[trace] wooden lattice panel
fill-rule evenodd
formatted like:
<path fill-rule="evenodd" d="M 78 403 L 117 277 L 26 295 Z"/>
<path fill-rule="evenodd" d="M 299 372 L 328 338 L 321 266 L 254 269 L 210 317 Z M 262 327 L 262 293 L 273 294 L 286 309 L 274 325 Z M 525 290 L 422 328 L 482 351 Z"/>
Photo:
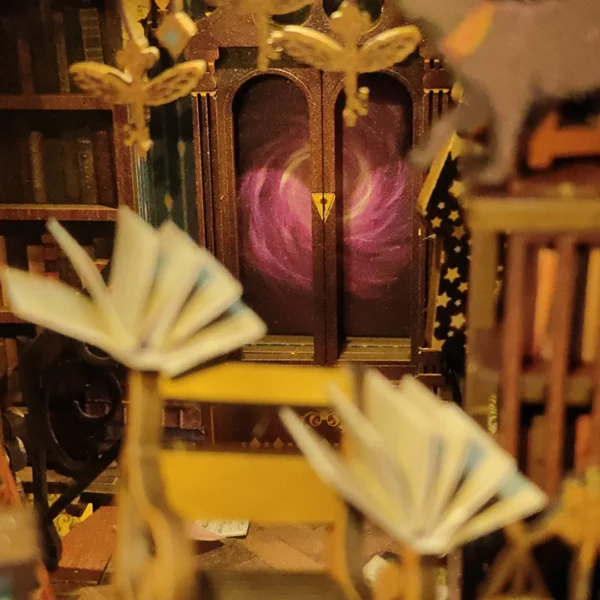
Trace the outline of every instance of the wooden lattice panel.
<path fill-rule="evenodd" d="M 600 254 L 600 196 L 594 196 L 592 185 L 557 197 L 557 182 L 523 184 L 505 196 L 483 195 L 469 199 L 467 211 L 472 237 L 470 289 L 467 397 L 475 400 L 489 396 L 489 390 L 499 388 L 499 434 L 504 447 L 518 457 L 523 467 L 550 493 L 557 493 L 566 469 L 584 466 L 590 456 L 600 457 L 597 445 L 600 405 L 597 374 L 600 364 L 598 349 Z M 504 285 L 499 290 L 495 276 L 500 265 L 504 267 Z"/>

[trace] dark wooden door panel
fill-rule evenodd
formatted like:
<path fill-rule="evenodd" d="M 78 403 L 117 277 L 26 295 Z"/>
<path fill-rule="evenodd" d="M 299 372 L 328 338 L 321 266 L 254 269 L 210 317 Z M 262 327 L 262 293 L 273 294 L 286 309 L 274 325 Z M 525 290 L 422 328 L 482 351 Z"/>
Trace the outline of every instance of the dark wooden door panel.
<path fill-rule="evenodd" d="M 245 68 L 225 68 L 218 73 L 218 93 L 216 97 L 216 151 L 219 166 L 217 176 L 218 195 L 213 194 L 217 255 L 244 284 L 246 302 L 267 322 L 269 330 L 267 342 L 248 349 L 244 354 L 245 359 L 259 358 L 263 360 L 271 353 L 274 360 L 297 360 L 298 355 L 306 358 L 307 338 L 312 342 L 312 359 L 319 364 L 324 363 L 325 346 L 323 300 L 322 238 L 313 229 L 320 224 L 319 210 L 313 201 L 322 188 L 322 143 L 320 74 L 312 69 L 273 69 L 264 74 Z"/>
<path fill-rule="evenodd" d="M 375 352 L 381 361 L 388 352 L 389 362 L 410 362 L 416 352 L 399 352 L 400 348 L 408 347 L 413 336 L 413 324 L 420 310 L 420 287 L 414 284 L 420 279 L 419 231 L 413 211 L 421 177 L 408 163 L 406 156 L 420 130 L 422 95 L 422 74 L 418 58 L 410 64 L 386 72 L 362 76 L 359 83 L 370 88 L 369 114 L 360 118 L 355 128 L 344 127 L 342 116 L 345 101 L 341 76 L 329 73 L 323 76 L 324 191 L 336 193 L 333 217 L 325 225 L 325 242 L 328 283 L 326 287 L 328 363 L 333 365 L 338 359 L 369 362 Z"/>

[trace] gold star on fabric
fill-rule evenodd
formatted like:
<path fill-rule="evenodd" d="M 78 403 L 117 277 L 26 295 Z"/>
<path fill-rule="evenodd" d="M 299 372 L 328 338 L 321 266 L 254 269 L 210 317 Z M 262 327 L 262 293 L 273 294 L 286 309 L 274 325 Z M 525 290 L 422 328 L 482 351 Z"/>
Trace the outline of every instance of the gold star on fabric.
<path fill-rule="evenodd" d="M 452 283 L 453 282 L 460 277 L 458 270 L 458 268 L 451 268 L 450 270 L 449 268 L 444 278 Z"/>
<path fill-rule="evenodd" d="M 465 229 L 463 225 L 459 225 L 461 226 L 457 226 L 453 227 L 452 237 L 453 237 L 460 240 L 460 239 L 466 235 L 466 233 Z"/>
<path fill-rule="evenodd" d="M 445 207 L 445 203 L 443 202 L 439 202 L 438 205 L 437 205 L 440 210 L 443 210 Z"/>
<path fill-rule="evenodd" d="M 450 194 L 456 198 L 458 198 L 464 193 L 465 187 L 464 183 L 458 180 L 454 180 L 449 190 Z"/>
<path fill-rule="evenodd" d="M 460 214 L 458 210 L 452 210 L 449 215 L 449 219 L 452 221 L 456 221 L 460 218 Z"/>
<path fill-rule="evenodd" d="M 438 217 L 434 217 L 436 218 L 432 219 L 431 224 L 433 228 L 437 228 L 440 227 L 442 222 L 440 218 Z"/>
<path fill-rule="evenodd" d="M 460 313 L 453 316 L 452 317 L 450 326 L 456 329 L 460 329 L 465 325 L 466 321 L 465 317 L 463 313 Z"/>
<path fill-rule="evenodd" d="M 455 253 L 460 253 L 462 251 L 462 247 L 458 246 L 457 245 L 454 249 Z"/>
<path fill-rule="evenodd" d="M 466 282 L 461 282 L 458 287 L 458 290 L 461 292 L 466 292 L 466 291 L 468 288 L 468 283 Z"/>
<path fill-rule="evenodd" d="M 437 301 L 437 306 L 441 306 L 445 308 L 447 306 L 451 299 L 447 294 L 445 291 L 443 294 L 438 296 Z"/>

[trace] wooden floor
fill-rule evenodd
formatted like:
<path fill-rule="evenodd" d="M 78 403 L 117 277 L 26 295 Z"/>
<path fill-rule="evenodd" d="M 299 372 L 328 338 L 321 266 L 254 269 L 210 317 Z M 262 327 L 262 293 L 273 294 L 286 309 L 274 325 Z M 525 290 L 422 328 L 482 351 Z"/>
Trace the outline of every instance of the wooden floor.
<path fill-rule="evenodd" d="M 112 561 L 116 540 L 116 508 L 110 505 L 114 498 L 117 469 L 114 465 L 100 476 L 82 496 L 82 500 L 102 505 L 87 519 L 75 527 L 63 540 L 63 558 L 57 572 L 50 575 L 58 600 L 112 598 L 110 583 L 115 568 Z M 325 526 L 261 526 L 252 522 L 247 538 L 233 539 L 198 546 L 200 568 L 219 568 L 245 571 L 258 570 L 300 571 L 323 570 L 325 566 L 324 548 L 325 542 Z M 363 554 L 365 563 L 375 554 L 393 549 L 394 544 L 387 536 L 368 523 L 365 527 Z M 65 483 L 61 477 L 51 473 L 49 480 L 49 491 L 59 493 L 63 490 Z M 27 491 L 31 484 L 30 473 L 26 470 L 19 474 Z"/>
<path fill-rule="evenodd" d="M 252 523 L 247 538 L 213 543 L 211 548 L 205 545 L 199 549 L 198 559 L 201 567 L 243 570 L 318 571 L 324 569 L 324 527 L 300 526 L 272 526 L 264 527 Z M 58 600 L 78 598 L 90 600 L 113 597 L 110 583 L 113 570 L 111 549 L 114 545 L 115 535 L 112 510 L 102 517 L 106 527 L 104 534 L 96 535 L 93 544 L 100 556 L 100 546 L 105 546 L 103 558 L 98 557 L 99 564 L 107 558 L 104 568 L 97 568 L 95 575 L 90 566 L 84 574 L 82 569 L 74 569 L 73 565 L 77 559 L 72 552 L 82 553 L 82 558 L 90 559 L 90 544 L 79 541 L 70 545 L 65 537 L 65 552 L 71 554 L 71 567 L 66 569 L 66 557 L 57 573 L 52 575 L 52 580 Z M 366 562 L 376 553 L 393 549 L 393 542 L 373 526 L 367 524 L 364 539 L 364 557 Z M 76 534 L 77 528 L 68 535 Z"/>
<path fill-rule="evenodd" d="M 324 546 L 325 542 L 325 526 L 313 527 L 305 525 L 293 526 L 260 526 L 252 523 L 248 536 L 244 539 L 227 541 L 219 548 L 201 555 L 200 563 L 203 568 L 232 568 L 240 570 L 274 569 L 285 571 L 302 571 L 321 570 L 325 568 Z M 368 524 L 366 531 L 364 549 L 365 561 L 375 554 L 392 548 L 393 542 L 386 536 Z"/>

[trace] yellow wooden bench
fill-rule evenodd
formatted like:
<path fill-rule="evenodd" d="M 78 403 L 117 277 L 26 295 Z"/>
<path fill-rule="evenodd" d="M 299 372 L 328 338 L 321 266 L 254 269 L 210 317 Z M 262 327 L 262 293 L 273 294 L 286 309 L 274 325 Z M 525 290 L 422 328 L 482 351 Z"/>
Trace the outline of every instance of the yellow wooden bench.
<path fill-rule="evenodd" d="M 319 479 L 300 454 L 247 452 L 189 451 L 160 449 L 162 407 L 165 400 L 197 402 L 314 407 L 328 407 L 327 386 L 333 381 L 352 397 L 355 382 L 349 370 L 261 364 L 225 363 L 175 380 L 132 371 L 129 381 L 129 415 L 124 452 L 116 580 L 122 595 L 129 600 L 185 600 L 192 597 L 212 599 L 326 598 L 330 600 L 357 600 L 369 595 L 362 581 L 360 518 Z M 185 533 L 184 523 L 198 519 L 246 519 L 262 523 L 329 523 L 328 570 L 322 574 L 253 573 L 249 574 L 202 573 L 199 578 L 193 564 L 193 549 Z"/>

